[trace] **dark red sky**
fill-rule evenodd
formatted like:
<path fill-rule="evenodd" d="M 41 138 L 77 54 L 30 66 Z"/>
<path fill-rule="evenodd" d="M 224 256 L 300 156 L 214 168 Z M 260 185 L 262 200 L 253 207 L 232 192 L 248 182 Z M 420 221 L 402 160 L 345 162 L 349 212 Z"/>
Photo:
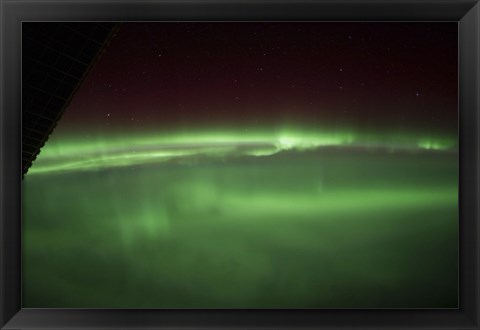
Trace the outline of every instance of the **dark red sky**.
<path fill-rule="evenodd" d="M 370 128 L 380 125 L 398 128 L 444 131 L 454 135 L 457 125 L 457 23 L 327 23 L 319 22 L 231 23 L 211 22 L 184 23 L 124 23 L 99 61 L 87 77 L 61 121 L 65 128 L 80 129 L 93 125 L 97 127 L 140 127 L 147 125 L 162 127 L 190 126 L 269 125 L 279 122 L 344 124 Z"/>

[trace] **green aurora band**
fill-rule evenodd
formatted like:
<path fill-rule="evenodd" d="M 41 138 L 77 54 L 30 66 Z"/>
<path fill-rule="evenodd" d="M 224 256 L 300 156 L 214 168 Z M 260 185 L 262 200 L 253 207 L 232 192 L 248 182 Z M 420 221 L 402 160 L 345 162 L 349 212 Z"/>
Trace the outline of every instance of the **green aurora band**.
<path fill-rule="evenodd" d="M 370 136 L 366 134 L 356 134 L 348 131 L 331 133 L 296 129 L 262 132 L 246 129 L 240 132 L 203 131 L 171 134 L 140 134 L 136 137 L 128 138 L 111 136 L 107 138 L 71 140 L 58 142 L 50 140 L 48 148 L 43 149 L 34 167 L 30 169 L 29 173 L 34 174 L 71 171 L 95 170 L 113 167 L 130 166 L 171 161 L 179 161 L 198 156 L 221 158 L 240 156 L 269 156 L 287 150 L 303 151 L 312 150 L 322 147 L 343 147 L 364 148 L 368 150 L 377 149 L 385 149 L 391 152 L 397 151 L 452 150 L 456 148 L 456 139 L 445 137 L 441 138 L 421 137 L 406 135 L 398 135 Z"/>
<path fill-rule="evenodd" d="M 458 162 L 457 143 L 454 137 L 405 133 L 366 134 L 350 130 L 340 131 L 293 129 L 255 131 L 250 130 L 202 130 L 160 134 L 148 131 L 127 136 L 118 132 L 91 134 L 87 137 L 58 131 L 52 136 L 24 178 L 23 197 L 23 307 L 82 308 L 457 308 L 458 280 Z"/>

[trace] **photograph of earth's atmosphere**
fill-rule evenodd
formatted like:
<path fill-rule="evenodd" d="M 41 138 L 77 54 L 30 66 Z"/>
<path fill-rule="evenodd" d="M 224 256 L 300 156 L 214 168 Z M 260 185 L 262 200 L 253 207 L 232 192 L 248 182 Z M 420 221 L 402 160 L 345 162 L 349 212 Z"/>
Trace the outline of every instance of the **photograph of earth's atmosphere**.
<path fill-rule="evenodd" d="M 123 22 L 97 63 L 93 66 L 23 180 L 23 307 L 84 308 L 458 308 L 458 118 L 457 22 Z"/>

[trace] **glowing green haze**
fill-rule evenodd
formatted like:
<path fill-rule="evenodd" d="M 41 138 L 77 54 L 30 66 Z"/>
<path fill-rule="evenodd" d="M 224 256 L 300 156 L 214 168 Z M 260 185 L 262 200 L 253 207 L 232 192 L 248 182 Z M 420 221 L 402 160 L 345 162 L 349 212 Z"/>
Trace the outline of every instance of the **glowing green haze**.
<path fill-rule="evenodd" d="M 455 138 L 409 134 L 369 135 L 347 130 L 334 132 L 295 129 L 252 131 L 221 132 L 213 130 L 165 134 L 134 134 L 128 137 L 113 134 L 76 138 L 66 135 L 52 137 L 24 179 L 23 220 L 24 229 L 23 272 L 23 307 L 212 308 L 244 308 L 457 307 L 457 240 L 458 230 L 457 193 L 458 167 Z"/>
<path fill-rule="evenodd" d="M 238 132 L 205 131 L 170 134 L 146 134 L 129 138 L 117 137 L 90 139 L 83 141 L 63 141 L 59 143 L 51 140 L 49 147 L 42 151 L 42 155 L 29 173 L 33 174 L 66 171 L 73 171 L 96 170 L 104 168 L 129 166 L 176 160 L 188 159 L 194 156 L 204 156 L 220 158 L 235 156 L 269 156 L 285 150 L 295 150 L 299 151 L 314 150 L 320 147 L 330 147 L 345 146 L 372 149 L 386 149 L 390 151 L 421 151 L 426 149 L 447 150 L 455 148 L 455 140 L 451 138 L 437 138 L 389 135 L 385 136 L 370 136 L 346 131 L 334 132 L 325 132 L 302 129 L 284 129 L 282 130 L 253 132 L 249 130 Z"/>

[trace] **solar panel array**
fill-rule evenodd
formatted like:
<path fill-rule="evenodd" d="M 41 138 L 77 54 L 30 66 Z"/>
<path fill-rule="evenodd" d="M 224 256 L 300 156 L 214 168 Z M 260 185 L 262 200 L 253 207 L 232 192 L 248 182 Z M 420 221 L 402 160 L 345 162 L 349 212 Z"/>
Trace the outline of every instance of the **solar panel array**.
<path fill-rule="evenodd" d="M 96 61 L 112 36 L 118 28 L 118 24 L 112 23 L 82 22 L 23 22 L 22 27 L 22 162 L 23 174 L 26 173 L 44 145 L 86 74 Z"/>

